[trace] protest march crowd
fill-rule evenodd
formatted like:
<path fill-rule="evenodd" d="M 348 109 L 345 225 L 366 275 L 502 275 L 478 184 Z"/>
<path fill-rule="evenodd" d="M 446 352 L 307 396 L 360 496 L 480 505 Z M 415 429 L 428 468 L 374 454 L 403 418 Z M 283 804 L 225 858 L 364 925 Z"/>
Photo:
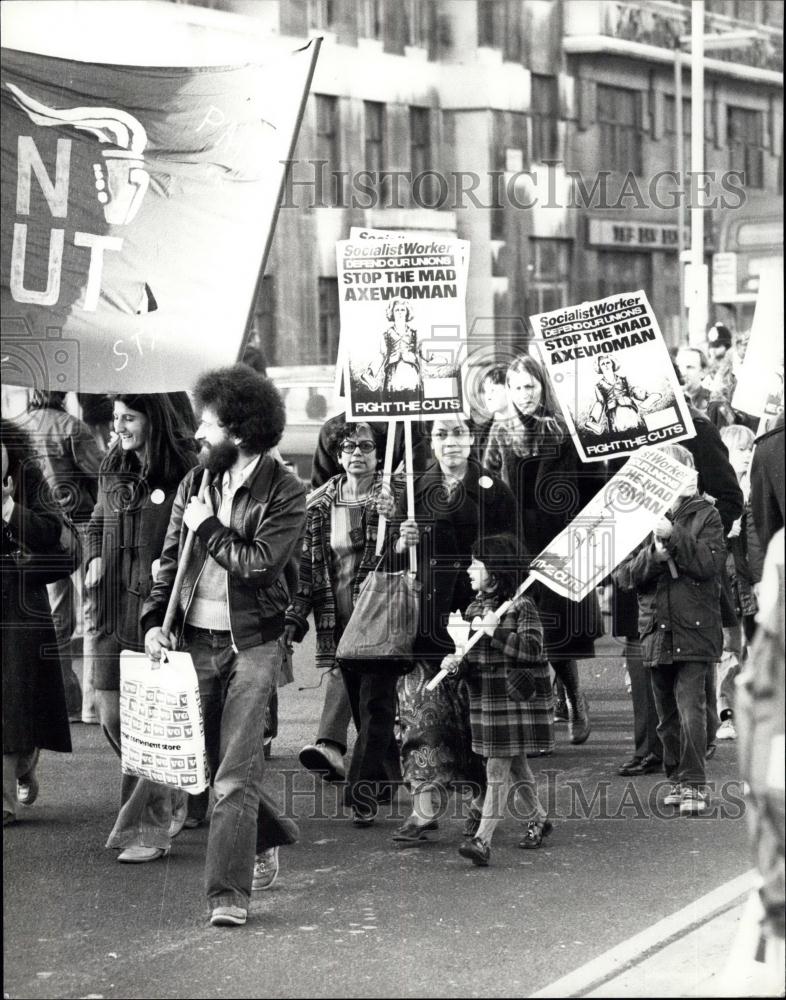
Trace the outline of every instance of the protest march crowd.
<path fill-rule="evenodd" d="M 719 740 L 737 738 L 737 725 L 772 671 L 783 709 L 783 612 L 784 434 L 782 410 L 769 429 L 732 407 L 733 387 L 745 342 L 720 326 L 710 331 L 709 356 L 693 346 L 676 353 L 674 378 L 695 433 L 658 446 L 677 483 L 647 534 L 578 601 L 528 576 L 560 533 L 607 487 L 623 459 L 583 464 L 547 367 L 528 353 L 479 371 L 470 416 L 447 412 L 405 425 L 333 416 L 320 429 L 309 489 L 283 462 L 277 448 L 287 417 L 274 382 L 246 363 L 203 373 L 190 393 L 141 393 L 82 398 L 82 421 L 66 410 L 63 392 L 35 391 L 24 416 L 2 421 L 2 582 L 5 647 L 3 665 L 3 826 L 33 805 L 40 792 L 36 767 L 41 750 L 70 752 L 69 722 L 97 722 L 122 764 L 119 813 L 106 842 L 123 863 L 147 863 L 166 856 L 181 828 L 209 823 L 205 889 L 213 925 L 244 925 L 252 895 L 271 887 L 279 872 L 279 848 L 297 842 L 298 826 L 263 789 L 265 759 L 276 725 L 279 686 L 291 680 L 291 646 L 315 629 L 315 665 L 324 678 L 324 704 L 314 740 L 299 753 L 304 769 L 343 785 L 344 802 L 356 827 L 372 827 L 379 807 L 407 786 L 412 812 L 392 837 L 396 847 L 419 847 L 436 828 L 451 790 L 467 797 L 461 856 L 480 867 L 489 865 L 493 833 L 508 809 L 521 824 L 521 849 L 537 849 L 556 827 L 538 796 L 537 762 L 555 749 L 555 720 L 564 720 L 573 745 L 590 739 L 593 719 L 577 661 L 591 658 L 604 629 L 598 594 L 610 600 L 612 632 L 622 640 L 633 703 L 634 753 L 618 770 L 624 776 L 664 773 L 667 804 L 686 817 L 708 810 L 705 767 Z M 592 399 L 591 424 L 628 435 L 651 392 L 637 392 L 609 365 L 593 369 L 606 382 Z M 386 392 L 412 391 L 412 379 L 390 369 L 428 361 L 407 326 L 411 313 L 390 307 L 382 360 L 371 372 Z M 199 727 L 200 704 L 207 780 L 172 781 L 155 766 L 198 771 L 203 760 L 164 757 L 166 738 Z M 199 700 L 160 695 L 180 649 L 191 654 Z M 767 913 L 782 936 L 783 843 L 779 873 L 765 883 Z M 82 690 L 70 664 L 70 637 L 82 612 L 86 622 Z M 757 793 L 756 756 L 748 744 L 740 759 L 754 799 Z M 136 652 L 137 667 L 126 672 L 124 651 Z M 350 720 L 358 733 L 348 759 Z"/>

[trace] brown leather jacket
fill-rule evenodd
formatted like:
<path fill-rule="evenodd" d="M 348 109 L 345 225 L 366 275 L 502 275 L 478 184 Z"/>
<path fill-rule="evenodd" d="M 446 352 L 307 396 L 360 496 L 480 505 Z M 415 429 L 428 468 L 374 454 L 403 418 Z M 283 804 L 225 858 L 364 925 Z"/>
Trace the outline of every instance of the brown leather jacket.
<path fill-rule="evenodd" d="M 227 572 L 230 628 L 235 649 L 246 649 L 278 637 L 283 632 L 284 616 L 296 578 L 305 518 L 305 489 L 301 481 L 270 455 L 263 455 L 254 473 L 238 490 L 233 499 L 229 528 L 215 516 L 206 519 L 198 529 L 182 588 L 180 606 L 186 610 L 180 617 L 178 632 L 192 600 L 198 579 L 209 553 Z M 155 584 L 143 606 L 141 620 L 143 633 L 162 624 L 187 532 L 182 515 L 190 497 L 197 493 L 202 471 L 198 468 L 188 473 L 180 485 L 174 502 Z M 217 488 L 211 485 L 215 510 L 220 502 Z"/>

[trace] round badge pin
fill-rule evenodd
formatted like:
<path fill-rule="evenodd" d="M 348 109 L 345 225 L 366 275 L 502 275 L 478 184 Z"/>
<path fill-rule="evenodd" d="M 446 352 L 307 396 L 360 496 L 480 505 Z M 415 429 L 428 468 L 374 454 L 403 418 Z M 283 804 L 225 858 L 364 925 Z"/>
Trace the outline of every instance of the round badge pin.
<path fill-rule="evenodd" d="M 159 505 L 163 503 L 165 499 L 165 493 L 160 489 L 156 489 L 152 491 L 150 496 L 151 502 L 154 504 Z"/>
<path fill-rule="evenodd" d="M 479 486 L 485 489 L 491 488 L 493 484 L 493 480 L 489 477 L 483 474 L 478 481 Z"/>

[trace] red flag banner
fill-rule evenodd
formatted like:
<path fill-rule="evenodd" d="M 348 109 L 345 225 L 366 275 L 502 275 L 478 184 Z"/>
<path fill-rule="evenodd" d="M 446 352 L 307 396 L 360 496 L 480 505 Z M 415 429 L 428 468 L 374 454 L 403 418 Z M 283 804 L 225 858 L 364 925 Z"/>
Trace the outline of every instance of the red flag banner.
<path fill-rule="evenodd" d="M 291 155 L 318 47 L 315 43 L 261 65 L 175 67 L 100 65 L 3 48 L 0 83 L 2 194 L 2 381 L 9 384 L 91 392 L 168 391 L 189 388 L 202 370 L 237 359 L 261 266 L 275 221 L 287 161 Z"/>

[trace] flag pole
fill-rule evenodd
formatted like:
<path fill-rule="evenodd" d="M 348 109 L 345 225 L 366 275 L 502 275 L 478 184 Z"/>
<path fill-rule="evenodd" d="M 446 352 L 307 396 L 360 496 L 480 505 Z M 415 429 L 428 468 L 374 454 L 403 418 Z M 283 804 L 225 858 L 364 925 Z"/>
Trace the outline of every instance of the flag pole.
<path fill-rule="evenodd" d="M 276 227 L 281 204 L 287 180 L 292 166 L 293 158 L 315 70 L 316 63 L 323 39 L 318 37 L 311 40 L 305 48 L 313 44 L 314 48 L 296 120 L 296 126 L 293 131 L 292 138 L 287 155 L 285 171 L 283 171 L 275 207 L 268 232 L 258 275 L 250 305 L 238 356 L 238 361 L 242 359 L 247 345 L 257 300 L 261 287 L 272 242 Z"/>

